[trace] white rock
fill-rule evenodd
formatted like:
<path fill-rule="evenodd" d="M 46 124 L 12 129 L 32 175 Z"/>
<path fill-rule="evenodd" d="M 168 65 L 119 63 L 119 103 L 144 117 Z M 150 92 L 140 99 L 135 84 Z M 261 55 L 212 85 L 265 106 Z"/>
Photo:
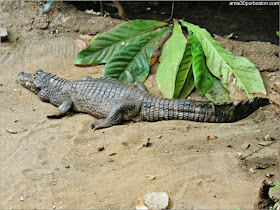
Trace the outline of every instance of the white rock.
<path fill-rule="evenodd" d="M 8 33 L 6 29 L 7 28 L 2 28 L 1 26 L 0 31 L 1 37 L 1 41 L 3 41 L 7 39 L 8 37 Z"/>
<path fill-rule="evenodd" d="M 168 207 L 169 203 L 169 199 L 168 195 L 164 192 L 151 192 L 153 193 L 149 193 L 144 196 L 144 202 L 149 209 L 166 209 Z"/>
<path fill-rule="evenodd" d="M 265 141 L 271 141 L 272 139 L 270 134 L 267 134 L 264 138 Z"/>

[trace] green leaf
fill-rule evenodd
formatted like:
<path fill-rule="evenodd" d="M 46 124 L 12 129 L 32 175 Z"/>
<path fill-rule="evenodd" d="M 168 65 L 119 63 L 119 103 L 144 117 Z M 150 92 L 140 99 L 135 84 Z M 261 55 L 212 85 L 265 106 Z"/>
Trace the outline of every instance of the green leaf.
<path fill-rule="evenodd" d="M 212 87 L 205 93 L 205 95 L 209 100 L 218 102 L 229 101 L 229 96 L 227 91 L 222 85 L 219 79 L 214 79 Z"/>
<path fill-rule="evenodd" d="M 184 54 L 180 64 L 176 78 L 174 96 L 172 97 L 177 98 L 178 98 L 181 93 L 183 87 L 186 82 L 186 79 L 189 73 L 192 63 L 191 44 L 191 40 L 189 36 L 187 38 L 187 42 Z M 184 90 L 185 94 L 182 94 L 181 97 L 185 97 L 183 96 L 187 93 Z"/>
<path fill-rule="evenodd" d="M 278 202 L 274 204 L 273 209 L 277 209 L 278 205 L 279 207 L 280 202 Z"/>
<path fill-rule="evenodd" d="M 96 35 L 89 43 L 89 47 L 82 50 L 78 55 L 74 61 L 74 65 L 84 66 L 105 63 L 117 52 L 123 47 L 131 44 L 139 40 L 153 32 L 154 30 L 167 25 L 167 23 L 153 20 L 145 20 L 137 19 L 139 20 L 134 20 L 123 23 L 101 34 Z"/>
<path fill-rule="evenodd" d="M 206 91 L 210 89 L 212 85 L 214 80 L 206 65 L 205 58 L 202 47 L 199 41 L 195 35 L 191 33 L 190 34 L 192 41 L 191 54 L 192 52 L 193 61 L 192 66 L 195 84 L 197 90 L 199 94 L 204 95 Z"/>
<path fill-rule="evenodd" d="M 43 15 L 45 13 L 52 4 L 54 1 L 48 1 L 44 7 L 42 13 Z"/>
<path fill-rule="evenodd" d="M 191 66 L 189 71 L 185 82 L 183 86 L 179 96 L 178 98 L 180 99 L 184 99 L 191 93 L 195 86 L 194 79 L 193 75 L 192 66 Z"/>
<path fill-rule="evenodd" d="M 162 56 L 161 62 L 157 70 L 157 72 L 156 79 L 160 90 L 164 96 L 164 97 L 168 98 L 172 98 L 174 97 L 176 80 L 179 67 L 185 51 L 187 40 L 182 32 L 181 27 L 176 20 L 175 22 L 174 20 L 174 24 L 172 36 L 167 40 L 163 47 L 162 52 Z"/>
<path fill-rule="evenodd" d="M 276 31 L 276 34 L 279 38 L 279 31 Z"/>
<path fill-rule="evenodd" d="M 243 57 L 239 57 L 234 55 L 230 52 L 222 48 L 221 44 L 213 39 L 210 34 L 204 29 L 200 28 L 200 27 L 181 20 L 180 19 L 181 24 L 186 27 L 187 27 L 189 31 L 193 32 L 198 39 L 203 49 L 204 53 L 206 57 L 206 63 L 209 69 L 213 75 L 220 79 L 223 86 L 227 89 L 230 80 L 230 76 L 233 74 L 236 78 L 236 84 L 240 87 L 244 89 L 248 97 L 252 97 L 249 93 L 266 93 L 266 91 L 262 79 L 258 70 L 249 60 Z"/>
<path fill-rule="evenodd" d="M 272 191 L 276 190 L 276 189 L 280 184 L 280 182 L 276 182 L 278 183 L 273 187 Z"/>
<path fill-rule="evenodd" d="M 105 66 L 101 76 L 106 77 L 113 77 L 118 79 L 124 82 L 132 83 L 138 81 L 144 82 L 148 75 L 149 74 L 151 57 L 157 42 L 159 42 L 164 35 L 172 28 L 168 27 L 159 30 L 154 31 L 143 38 L 132 44 L 127 45 L 120 49 L 120 51 L 115 54 L 111 58 Z"/>

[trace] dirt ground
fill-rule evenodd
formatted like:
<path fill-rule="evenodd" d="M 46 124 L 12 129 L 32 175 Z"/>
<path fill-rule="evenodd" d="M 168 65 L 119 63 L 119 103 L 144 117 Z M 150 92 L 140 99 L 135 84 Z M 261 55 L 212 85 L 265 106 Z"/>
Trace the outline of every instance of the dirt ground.
<path fill-rule="evenodd" d="M 244 156 L 259 148 L 268 133 L 274 138 L 279 138 L 279 123 L 274 106 L 270 105 L 256 111 L 246 119 L 233 123 L 212 124 L 187 121 L 166 121 L 150 123 L 144 122 L 135 123 L 130 122 L 93 132 L 89 127 L 94 118 L 86 114 L 70 114 L 60 119 L 49 119 L 45 116 L 57 110 L 53 105 L 41 102 L 38 97 L 20 85 L 17 81 L 18 72 L 34 72 L 38 69 L 54 73 L 66 79 L 78 79 L 85 76 L 100 77 L 104 65 L 82 68 L 73 65 L 73 61 L 80 49 L 75 46 L 74 41 L 82 34 L 95 34 L 108 30 L 123 21 L 109 18 L 97 17 L 77 10 L 73 5 L 55 2 L 48 14 L 41 15 L 43 5 L 38 2 L 21 2 L 1 2 L 1 26 L 6 27 L 9 32 L 9 40 L 1 44 L 1 204 L 0 209 L 133 209 L 137 199 L 150 192 L 165 192 L 170 196 L 170 209 L 233 209 L 237 206 L 243 209 L 252 209 L 257 197 L 259 187 L 264 178 L 275 182 L 279 181 L 279 141 L 242 161 L 238 158 L 240 154 Z M 216 37 L 224 46 L 235 54 L 244 56 L 251 60 L 261 71 L 269 97 L 279 78 L 279 47 L 267 42 L 246 42 L 234 41 L 220 37 Z M 145 83 L 152 93 L 159 94 L 155 81 L 155 74 L 151 74 Z M 242 91 L 231 87 L 231 99 L 245 99 Z M 151 146 L 138 149 L 146 138 L 150 138 Z M 190 97 L 194 99 L 204 99 L 193 93 Z M 152 175 L 156 178 L 150 181 L 145 175 Z M 217 136 L 211 140 L 206 140 L 208 135 Z M 99 147 L 104 147 L 104 151 L 98 151 Z M 267 174 L 273 175 L 268 179 Z M 51 33 L 56 30 L 60 33 Z"/>

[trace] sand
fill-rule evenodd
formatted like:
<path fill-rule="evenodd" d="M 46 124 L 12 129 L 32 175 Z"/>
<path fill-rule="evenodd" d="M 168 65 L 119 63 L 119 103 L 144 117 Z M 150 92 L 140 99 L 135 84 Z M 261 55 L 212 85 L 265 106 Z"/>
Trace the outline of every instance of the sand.
<path fill-rule="evenodd" d="M 120 125 L 93 132 L 90 128 L 90 123 L 95 119 L 91 115 L 70 113 L 61 119 L 49 119 L 45 116 L 57 110 L 53 105 L 43 102 L 35 95 L 20 85 L 17 81 L 18 72 L 34 72 L 38 69 L 54 73 L 66 79 L 78 79 L 85 76 L 100 77 L 104 65 L 84 68 L 74 66 L 73 61 L 80 50 L 73 42 L 82 34 L 93 34 L 110 29 L 122 21 L 109 18 L 95 17 L 76 10 L 71 6 L 60 3 L 59 9 L 53 10 L 50 15 L 41 15 L 42 4 L 34 2 L 2 3 L 1 21 L 9 32 L 10 41 L 2 43 L 1 54 L 1 209 L 53 209 L 133 209 L 138 198 L 143 198 L 148 192 L 165 192 L 169 195 L 172 209 L 233 209 L 237 206 L 248 209 L 252 209 L 262 180 L 267 179 L 276 182 L 279 178 L 279 161 L 278 157 L 279 143 L 276 143 L 241 161 L 239 155 L 244 156 L 259 148 L 265 136 L 269 133 L 274 139 L 279 137 L 279 123 L 274 106 L 270 105 L 256 111 L 246 119 L 233 123 L 212 124 L 187 121 L 137 122 L 125 122 Z M 256 49 L 265 49 L 270 60 L 277 51 L 279 60 L 279 47 L 266 43 L 243 43 L 229 40 L 232 52 L 235 46 L 245 46 L 243 52 L 258 61 L 258 68 L 263 69 L 262 76 L 269 94 L 278 78 L 279 68 L 265 71 L 266 59 Z M 145 83 L 152 93 L 159 94 L 155 81 L 155 74 L 151 74 Z M 150 138 L 150 146 L 140 148 L 146 138 Z M 242 90 L 231 96 L 243 99 Z M 265 165 L 264 169 L 256 169 L 258 164 Z M 199 99 L 196 92 L 190 98 Z M 56 28 L 60 33 L 51 34 Z M 272 178 L 267 178 L 266 174 L 273 174 Z M 207 140 L 208 135 L 213 136 L 212 140 Z M 153 175 L 154 179 L 150 180 L 148 175 Z M 99 147 L 104 147 L 104 151 L 99 151 Z M 250 172 L 251 167 L 255 173 Z"/>

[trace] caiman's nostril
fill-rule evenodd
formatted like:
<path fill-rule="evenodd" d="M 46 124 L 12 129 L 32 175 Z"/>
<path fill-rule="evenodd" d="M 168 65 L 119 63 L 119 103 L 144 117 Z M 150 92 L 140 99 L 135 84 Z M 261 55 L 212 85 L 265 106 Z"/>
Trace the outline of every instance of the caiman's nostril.
<path fill-rule="evenodd" d="M 38 73 L 44 72 L 40 69 L 35 72 Z"/>
<path fill-rule="evenodd" d="M 17 75 L 20 76 L 21 76 L 25 73 L 23 72 L 21 72 Z"/>

